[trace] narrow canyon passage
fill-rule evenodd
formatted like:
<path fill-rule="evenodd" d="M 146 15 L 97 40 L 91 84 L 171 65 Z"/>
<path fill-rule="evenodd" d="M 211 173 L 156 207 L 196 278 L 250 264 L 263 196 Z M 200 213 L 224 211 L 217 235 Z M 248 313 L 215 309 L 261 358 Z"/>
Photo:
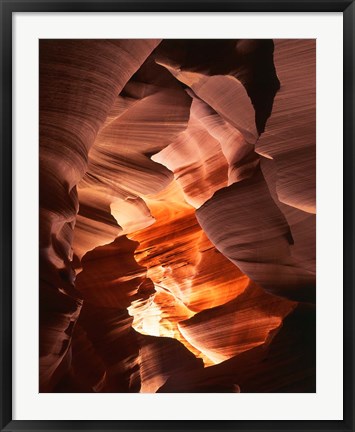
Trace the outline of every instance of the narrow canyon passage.
<path fill-rule="evenodd" d="M 315 40 L 81 40 L 73 41 L 47 40 L 40 43 L 40 390 L 47 392 L 315 392 Z"/>

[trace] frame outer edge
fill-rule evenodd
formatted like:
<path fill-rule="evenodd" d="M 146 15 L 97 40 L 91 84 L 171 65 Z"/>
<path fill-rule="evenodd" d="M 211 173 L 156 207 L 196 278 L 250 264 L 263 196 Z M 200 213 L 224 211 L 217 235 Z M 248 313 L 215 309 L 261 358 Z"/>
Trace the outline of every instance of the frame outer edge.
<path fill-rule="evenodd" d="M 354 313 L 355 309 L 354 296 L 355 267 L 354 258 L 355 237 L 354 226 L 354 184 L 355 150 L 354 152 L 355 138 L 354 118 L 355 110 L 355 88 L 354 84 L 355 78 L 354 74 L 355 68 L 355 4 L 353 1 L 344 12 L 344 36 L 343 40 L 344 46 L 344 92 L 344 158 L 343 162 L 344 168 L 344 202 L 343 206 L 344 212 L 344 260 L 343 264 L 344 270 L 344 421 L 346 426 L 346 430 L 353 431 L 355 423 L 354 414 L 354 407 L 355 403 L 354 396 L 355 387 L 353 366 L 354 367 L 355 350 L 354 337 L 355 332 L 354 319 Z"/>
<path fill-rule="evenodd" d="M 12 275 L 12 132 L 11 128 L 12 102 L 11 88 L 12 80 L 12 11 L 71 11 L 71 5 L 65 0 L 61 2 L 48 0 L 44 3 L 33 1 L 12 2 L 0 0 L 0 7 L 2 27 L 1 36 L 2 57 L 1 62 L 1 76 L 2 90 L 0 123 L 2 142 L 0 146 L 1 180 L 0 203 L 1 212 L 0 221 L 0 268 L 1 282 L 0 299 L 2 315 L 1 320 L 0 369 L 1 377 L 0 428 L 5 431 L 18 430 L 49 430 L 53 431 L 66 430 L 121 430 L 164 430 L 163 421 L 157 429 L 147 421 L 144 428 L 131 426 L 118 429 L 118 422 L 111 428 L 94 429 L 93 426 L 104 422 L 96 422 L 89 424 L 85 421 L 70 422 L 40 421 L 41 428 L 38 421 L 12 421 L 12 301 L 11 297 Z M 353 370 L 354 348 L 353 337 L 355 333 L 353 312 L 355 307 L 353 291 L 354 285 L 354 250 L 355 238 L 353 226 L 354 218 L 354 179 L 355 155 L 354 148 L 355 138 L 353 125 L 355 109 L 354 73 L 355 59 L 354 55 L 355 43 L 355 8 L 354 1 L 310 1 L 307 6 L 302 0 L 298 2 L 285 0 L 281 10 L 292 10 L 292 5 L 302 5 L 302 9 L 309 11 L 344 11 L 344 17 L 344 224 L 346 234 L 344 238 L 344 310 L 344 347 L 344 422 L 333 422 L 333 426 L 310 428 L 308 423 L 304 430 L 331 430 L 354 431 L 354 377 Z M 102 4 L 104 10 L 110 5 L 119 10 L 120 3 L 125 9 L 138 9 L 154 2 L 132 2 L 130 7 L 126 1 L 113 3 L 105 0 Z M 94 7 L 90 3 L 99 4 L 91 1 L 76 1 L 74 8 L 85 10 L 85 5 L 91 10 L 100 10 L 100 6 Z M 249 4 L 254 6 L 250 10 L 263 9 L 263 5 L 269 2 L 251 0 Z M 183 431 L 204 429 L 177 426 L 169 430 Z M 217 427 L 209 430 L 238 430 L 230 427 L 224 428 Z M 204 3 L 194 3 L 196 10 L 204 8 Z M 274 8 L 282 4 L 278 1 L 270 1 Z M 189 7 L 187 2 L 180 4 L 180 10 L 183 5 Z M 239 430 L 253 430 L 242 426 Z M 170 9 L 160 3 L 164 10 Z M 292 430 L 301 430 L 296 425 Z M 61 422 L 64 427 L 59 429 Z"/>
<path fill-rule="evenodd" d="M 2 86 L 1 109 L 1 134 L 2 140 L 0 144 L 1 152 L 1 196 L 0 200 L 1 206 L 0 224 L 1 228 L 0 264 L 1 284 L 0 296 L 1 312 L 1 341 L 0 348 L 1 392 L 0 424 L 2 428 L 12 420 L 12 288 L 12 174 L 12 61 L 12 7 L 7 3 L 1 1 L 1 21 L 2 25 L 1 40 L 2 57 L 1 62 L 1 82 Z"/>
<path fill-rule="evenodd" d="M 277 11 L 282 12 L 342 12 L 351 4 L 353 0 L 104 0 L 100 1 L 90 0 L 41 0 L 0 0 L 4 3 L 11 4 L 13 11 L 26 12 L 140 12 L 234 12 L 273 12 Z"/>

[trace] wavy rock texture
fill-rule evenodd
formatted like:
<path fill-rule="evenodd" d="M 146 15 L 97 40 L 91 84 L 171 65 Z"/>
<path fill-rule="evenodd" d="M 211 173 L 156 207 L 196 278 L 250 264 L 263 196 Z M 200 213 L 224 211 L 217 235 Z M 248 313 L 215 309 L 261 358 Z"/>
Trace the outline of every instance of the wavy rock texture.
<path fill-rule="evenodd" d="M 315 392 L 315 206 L 315 40 L 148 40 L 40 40 L 40 392 Z"/>
<path fill-rule="evenodd" d="M 260 288 L 252 284 L 240 295 L 219 307 L 204 310 L 188 320 L 179 322 L 178 327 L 186 339 L 215 363 L 219 363 L 264 343 L 270 332 L 282 325 L 283 318 L 295 307 L 291 302 L 286 302 L 275 296 L 268 295 Z"/>
<path fill-rule="evenodd" d="M 141 196 L 148 193 L 157 193 L 170 183 L 172 179 L 171 172 L 164 166 L 153 162 L 149 157 L 166 146 L 181 132 L 185 129 L 189 118 L 191 99 L 175 80 L 152 60 L 148 59 L 125 87 L 122 93 L 117 97 L 105 123 L 96 137 L 95 146 L 91 149 L 86 174 L 78 186 L 79 198 L 81 204 L 74 242 L 74 250 L 80 257 L 95 246 L 111 241 L 119 234 L 133 232 L 154 222 L 149 210 Z M 96 224 L 104 219 L 112 223 L 103 222 L 108 228 Z"/>
<path fill-rule="evenodd" d="M 265 343 L 212 367 L 186 374 L 178 374 L 168 380 L 165 385 L 160 388 L 158 392 L 209 392 L 213 391 L 226 392 L 233 392 L 233 386 L 238 386 L 240 392 L 266 393 L 275 392 L 316 392 L 315 378 L 315 359 L 316 355 L 315 344 L 315 331 L 308 331 L 315 326 L 315 313 L 312 307 L 302 305 L 284 319 L 283 324 L 278 333 L 271 334 Z"/>
<path fill-rule="evenodd" d="M 84 387 L 89 392 L 156 392 L 173 373 L 203 368 L 203 362 L 199 360 L 180 343 L 170 338 L 148 336 L 137 333 L 132 327 L 133 318 L 128 314 L 127 309 L 133 302 L 148 302 L 155 291 L 152 281 L 146 277 L 145 268 L 138 265 L 134 258 L 134 251 L 138 244 L 121 235 L 111 244 L 99 247 L 86 254 L 82 261 L 82 270 L 77 278 L 76 285 L 83 297 L 84 303 L 77 327 L 74 333 L 70 378 L 66 378 L 59 390 L 64 391 L 79 391 Z"/>
<path fill-rule="evenodd" d="M 315 290 L 314 275 L 292 257 L 291 246 L 295 246 L 295 240 L 285 217 L 273 201 L 263 175 L 259 169 L 253 177 L 220 190 L 195 213 L 201 226 L 217 248 L 253 280 L 272 293 L 295 300 L 310 301 L 314 300 Z"/>
<path fill-rule="evenodd" d="M 84 175 L 87 167 L 88 152 L 106 118 L 117 95 L 159 42 L 154 40 L 137 41 L 133 40 L 112 41 L 80 40 L 40 40 L 40 137 L 39 190 L 40 230 L 39 240 L 40 256 L 40 302 L 47 306 L 40 309 L 41 342 L 40 347 L 40 387 L 44 390 L 50 390 L 53 384 L 52 376 L 59 367 L 70 345 L 71 331 L 80 311 L 81 301 L 74 287 L 74 273 L 71 267 L 73 230 L 79 205 L 76 190 L 76 186 Z"/>
<path fill-rule="evenodd" d="M 316 83 L 315 40 L 280 40 L 275 42 L 276 46 L 275 59 L 278 75 L 282 83 L 281 89 L 275 98 L 273 113 L 264 134 L 257 144 L 256 151 L 260 154 L 274 161 L 277 173 L 276 190 L 279 201 L 309 213 L 315 213 L 316 205 L 315 201 L 316 183 L 315 171 L 316 155 Z"/>

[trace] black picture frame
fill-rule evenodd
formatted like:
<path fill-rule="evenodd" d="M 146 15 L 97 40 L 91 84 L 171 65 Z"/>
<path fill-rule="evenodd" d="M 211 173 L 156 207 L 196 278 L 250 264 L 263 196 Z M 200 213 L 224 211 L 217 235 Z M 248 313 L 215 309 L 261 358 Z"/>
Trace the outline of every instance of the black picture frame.
<path fill-rule="evenodd" d="M 1 316 L 1 374 L 0 419 L 1 431 L 118 431 L 156 431 L 160 430 L 183 431 L 209 430 L 218 431 L 227 430 L 250 431 L 278 430 L 307 431 L 354 431 L 354 294 L 354 211 L 353 207 L 354 189 L 354 109 L 355 93 L 354 89 L 355 33 L 355 7 L 354 0 L 243 0 L 179 0 L 168 1 L 150 0 L 104 0 L 48 1 L 25 0 L 0 0 L 1 10 L 1 154 L 1 237 L 0 260 L 1 288 L 0 292 Z M 343 12 L 344 104 L 344 254 L 344 419 L 340 421 L 308 421 L 304 420 L 284 421 L 136 421 L 18 421 L 12 419 L 12 212 L 12 14 L 16 12 L 230 12 Z"/>

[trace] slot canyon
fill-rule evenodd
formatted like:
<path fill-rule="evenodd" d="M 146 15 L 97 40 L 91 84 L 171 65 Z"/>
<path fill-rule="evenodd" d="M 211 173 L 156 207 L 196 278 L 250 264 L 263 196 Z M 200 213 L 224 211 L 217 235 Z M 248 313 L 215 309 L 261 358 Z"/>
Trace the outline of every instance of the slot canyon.
<path fill-rule="evenodd" d="M 316 40 L 304 39 L 256 40 L 192 39 L 48 40 L 39 41 L 39 392 L 184 393 L 275 393 L 316 391 Z"/>

